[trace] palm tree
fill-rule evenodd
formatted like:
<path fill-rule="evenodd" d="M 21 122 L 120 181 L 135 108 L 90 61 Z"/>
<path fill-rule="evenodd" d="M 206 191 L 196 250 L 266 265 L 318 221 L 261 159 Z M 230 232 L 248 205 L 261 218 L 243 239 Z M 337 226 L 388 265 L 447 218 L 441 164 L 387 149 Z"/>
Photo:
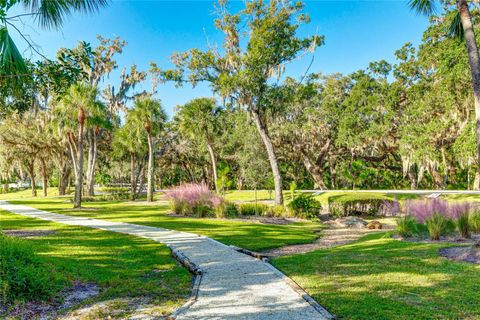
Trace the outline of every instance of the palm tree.
<path fill-rule="evenodd" d="M 81 207 L 81 201 L 83 186 L 83 160 L 84 136 L 85 126 L 95 122 L 95 120 L 100 112 L 106 108 L 99 102 L 98 97 L 99 93 L 97 87 L 82 83 L 78 83 L 71 86 L 63 96 L 57 109 L 58 119 L 63 130 L 69 146 L 75 173 L 75 186 L 74 207 L 77 208 Z M 78 132 L 75 138 L 75 131 Z"/>
<path fill-rule="evenodd" d="M 21 81 L 21 77 L 27 75 L 27 66 L 22 56 L 10 35 L 10 30 L 13 29 L 24 39 L 32 50 L 36 51 L 35 47 L 25 35 L 23 35 L 17 23 L 20 17 L 30 16 L 33 17 L 40 27 L 46 29 L 60 28 L 63 23 L 65 18 L 76 12 L 87 13 L 93 13 L 97 11 L 108 4 L 108 0 L 16 0 L 14 1 L 0 1 L 0 33 L 0 77 L 7 78 L 9 83 L 13 86 L 18 87 Z M 8 16 L 8 11 L 15 5 L 19 5 L 24 7 L 24 13 L 13 16 Z"/>
<path fill-rule="evenodd" d="M 480 57 L 476 40 L 469 4 L 475 1 L 459 0 L 455 0 L 456 11 L 448 31 L 450 35 L 465 40 L 469 61 L 472 80 L 472 84 L 474 93 L 474 101 L 476 120 L 476 132 L 477 154 L 477 170 L 475 178 L 474 189 L 479 191 L 480 187 Z M 422 14 L 429 16 L 435 14 L 437 0 L 410 0 L 409 4 L 411 8 Z M 447 5 L 452 4 L 444 0 L 439 1 Z"/>
<path fill-rule="evenodd" d="M 135 127 L 135 123 L 131 112 L 127 112 L 124 126 L 115 131 L 114 135 L 113 146 L 114 152 L 122 157 L 128 155 L 130 158 L 130 178 L 131 196 L 132 200 L 135 200 L 137 193 L 137 180 L 138 178 L 136 174 L 138 159 L 138 155 L 145 154 L 145 148 L 144 148 L 146 137 L 145 132 L 138 132 Z"/>
<path fill-rule="evenodd" d="M 141 135 L 142 130 L 147 134 L 148 150 L 148 165 L 147 188 L 147 202 L 153 202 L 153 188 L 154 166 L 154 156 L 155 148 L 153 139 L 163 127 L 167 118 L 166 114 L 161 105 L 160 101 L 147 97 L 143 97 L 136 100 L 134 104 L 134 108 L 129 113 L 139 135 Z"/>
<path fill-rule="evenodd" d="M 214 185 L 217 192 L 219 192 L 217 182 L 218 178 L 217 171 L 217 162 L 214 150 L 214 140 L 215 136 L 218 132 L 219 124 L 219 116 L 221 112 L 221 108 L 216 105 L 215 99 L 211 98 L 199 98 L 193 100 L 179 108 L 176 115 L 179 125 L 180 132 L 192 138 L 197 138 L 203 140 L 207 147 L 210 156 L 212 168 Z"/>

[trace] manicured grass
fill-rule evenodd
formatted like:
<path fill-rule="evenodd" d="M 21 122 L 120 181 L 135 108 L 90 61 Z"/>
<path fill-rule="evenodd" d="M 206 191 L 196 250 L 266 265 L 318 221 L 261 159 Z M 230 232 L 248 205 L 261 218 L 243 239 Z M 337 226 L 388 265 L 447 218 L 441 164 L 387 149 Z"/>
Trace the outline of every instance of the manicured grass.
<path fill-rule="evenodd" d="M 263 224 L 255 222 L 246 222 L 227 220 L 174 217 L 167 215 L 170 211 L 168 203 L 164 201 L 155 202 L 149 205 L 144 202 L 112 201 L 87 202 L 82 205 L 89 209 L 78 210 L 72 209 L 72 205 L 68 198 L 50 198 L 40 199 L 18 200 L 11 203 L 24 204 L 47 211 L 70 215 L 81 216 L 146 225 L 196 233 L 208 236 L 228 245 L 234 245 L 251 250 L 260 251 L 292 244 L 313 242 L 316 238 L 316 231 L 321 228 L 321 224 L 310 222 L 302 222 L 286 225 Z"/>
<path fill-rule="evenodd" d="M 79 281 L 90 283 L 95 283 L 101 287 L 101 294 L 90 300 L 90 302 L 106 301 L 118 298 L 146 298 L 148 302 L 155 304 L 155 312 L 161 314 L 167 314 L 181 305 L 188 296 L 190 289 L 191 276 L 187 270 L 179 266 L 172 257 L 170 251 L 165 245 L 142 238 L 87 228 L 65 225 L 16 215 L 0 210 L 0 230 L 23 229 L 21 230 L 40 229 L 55 230 L 53 234 L 25 239 L 33 248 L 43 262 L 51 267 L 51 272 L 62 273 L 70 282 Z"/>
<path fill-rule="evenodd" d="M 0 200 L 19 199 L 29 198 L 33 198 L 34 200 L 34 197 L 32 197 L 32 192 L 30 188 L 26 188 L 26 189 L 11 191 L 7 193 L 0 193 Z M 47 192 L 48 196 L 58 196 L 58 188 L 48 187 Z M 43 191 L 41 188 L 37 188 L 37 197 L 43 197 Z"/>
<path fill-rule="evenodd" d="M 480 292 L 480 266 L 466 263 L 453 262 L 437 255 L 439 248 L 447 246 L 443 244 L 426 244 L 412 243 L 394 240 L 382 233 L 369 235 L 352 244 L 325 250 L 320 250 L 305 254 L 283 257 L 273 260 L 273 264 L 285 272 L 326 308 L 341 319 L 399 319 L 478 319 L 480 314 L 480 304 L 478 304 L 478 292 Z"/>

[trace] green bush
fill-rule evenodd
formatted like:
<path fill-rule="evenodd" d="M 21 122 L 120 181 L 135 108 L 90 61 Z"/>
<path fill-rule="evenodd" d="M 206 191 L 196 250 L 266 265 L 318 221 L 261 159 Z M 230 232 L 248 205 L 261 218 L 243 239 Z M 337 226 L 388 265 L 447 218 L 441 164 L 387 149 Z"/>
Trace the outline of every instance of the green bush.
<path fill-rule="evenodd" d="M 329 209 L 330 214 L 334 217 L 359 216 L 369 216 L 371 217 L 385 214 L 385 210 L 381 210 L 386 206 L 394 208 L 398 206 L 396 201 L 383 197 L 358 197 L 356 194 L 355 197 L 349 196 L 330 197 L 328 201 Z"/>
<path fill-rule="evenodd" d="M 259 215 L 257 216 L 264 215 L 268 210 L 268 205 L 267 205 L 263 203 L 256 203 L 258 204 L 252 203 L 244 203 L 239 206 L 238 210 L 241 216 L 252 216 Z"/>
<path fill-rule="evenodd" d="M 217 218 L 233 218 L 238 217 L 239 213 L 239 211 L 236 204 L 232 202 L 226 201 L 224 201 L 224 202 L 215 208 L 215 214 Z"/>
<path fill-rule="evenodd" d="M 474 232 L 480 232 L 480 212 L 478 211 L 470 214 L 469 218 L 469 222 L 471 230 Z"/>
<path fill-rule="evenodd" d="M 286 217 L 290 216 L 288 209 L 285 206 L 281 205 L 277 205 L 273 206 L 270 206 L 265 213 L 266 216 L 271 217 Z"/>
<path fill-rule="evenodd" d="M 321 203 L 312 196 L 308 194 L 300 194 L 293 200 L 288 204 L 288 208 L 293 212 L 294 216 L 307 219 L 313 219 L 317 218 L 320 213 L 322 208 Z"/>
<path fill-rule="evenodd" d="M 10 303 L 16 301 L 45 301 L 50 299 L 54 296 L 67 285 L 67 280 L 59 273 L 55 272 L 50 266 L 43 263 L 35 253 L 27 241 L 4 235 L 0 231 L 0 305 Z"/>
<path fill-rule="evenodd" d="M 447 219 L 446 217 L 439 213 L 435 213 L 430 217 L 425 220 L 425 224 L 427 228 L 431 240 L 439 240 L 441 236 L 444 236 L 452 230 L 452 226 L 454 226 L 451 220 Z"/>
<path fill-rule="evenodd" d="M 470 228 L 471 230 L 470 223 L 470 215 L 467 211 L 467 213 L 464 213 L 457 218 L 457 227 L 459 231 L 463 238 L 470 238 Z"/>
<path fill-rule="evenodd" d="M 403 237 L 410 237 L 418 233 L 418 224 L 415 218 L 411 216 L 407 215 L 405 216 L 399 217 L 396 219 L 397 227 L 396 229 L 397 233 Z"/>

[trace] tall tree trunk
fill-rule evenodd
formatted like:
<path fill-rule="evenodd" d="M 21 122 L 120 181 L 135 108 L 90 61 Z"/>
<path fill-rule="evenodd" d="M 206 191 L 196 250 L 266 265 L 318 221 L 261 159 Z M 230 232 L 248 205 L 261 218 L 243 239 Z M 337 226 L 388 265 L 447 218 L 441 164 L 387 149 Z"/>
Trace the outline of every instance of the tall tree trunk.
<path fill-rule="evenodd" d="M 88 149 L 87 171 L 86 178 L 86 196 L 94 196 L 95 174 L 95 167 L 97 155 L 97 135 L 94 129 L 90 129 L 87 131 Z"/>
<path fill-rule="evenodd" d="M 477 171 L 476 175 L 480 176 L 480 58 L 478 48 L 476 42 L 474 30 L 471 16 L 467 0 L 458 0 L 457 4 L 464 33 L 465 39 L 469 60 L 474 95 L 474 99 L 476 122 L 476 132 L 477 154 Z M 474 190 L 480 190 L 480 179 L 475 179 Z"/>
<path fill-rule="evenodd" d="M 35 175 L 34 165 L 35 161 L 32 159 L 31 163 L 28 164 L 28 173 L 30 177 L 31 183 L 32 198 L 37 196 L 36 186 Z"/>
<path fill-rule="evenodd" d="M 67 189 L 71 171 L 70 167 L 66 164 L 65 164 L 61 167 L 60 171 L 59 182 L 58 191 L 59 195 L 65 195 L 66 193 L 66 189 Z"/>
<path fill-rule="evenodd" d="M 263 142 L 266 148 L 274 180 L 275 192 L 275 205 L 283 205 L 282 182 L 282 177 L 278 165 L 278 161 L 275 152 L 273 144 L 268 134 L 266 126 L 260 118 L 259 114 L 252 109 L 251 114 L 254 122 L 260 135 Z"/>
<path fill-rule="evenodd" d="M 315 184 L 314 188 L 317 189 L 323 190 L 328 189 L 323 181 L 323 166 L 320 164 L 315 163 L 303 152 L 301 152 L 301 156 L 305 167 L 313 179 Z"/>
<path fill-rule="evenodd" d="M 41 163 L 41 166 L 43 182 L 43 196 L 46 197 L 48 196 L 48 178 L 47 169 L 45 161 L 46 160 L 42 158 L 40 159 Z"/>
<path fill-rule="evenodd" d="M 154 162 L 154 145 L 152 137 L 150 133 L 147 135 L 149 152 L 148 163 L 147 185 L 147 202 L 153 202 L 153 190 Z"/>
<path fill-rule="evenodd" d="M 207 143 L 207 147 L 211 160 L 212 165 L 213 177 L 215 189 L 218 194 L 219 191 L 218 184 L 217 165 L 215 154 L 212 146 L 211 143 Z"/>
<path fill-rule="evenodd" d="M 74 208 L 80 208 L 81 206 L 82 193 L 83 183 L 83 135 L 84 125 L 82 121 L 79 126 L 78 147 L 76 161 L 77 162 L 76 169 L 75 185 L 74 204 Z"/>
<path fill-rule="evenodd" d="M 130 177 L 131 189 L 131 194 L 132 200 L 135 200 L 136 196 L 136 184 L 137 180 L 135 172 L 135 167 L 136 157 L 134 152 L 130 152 L 130 165 L 131 173 Z"/>

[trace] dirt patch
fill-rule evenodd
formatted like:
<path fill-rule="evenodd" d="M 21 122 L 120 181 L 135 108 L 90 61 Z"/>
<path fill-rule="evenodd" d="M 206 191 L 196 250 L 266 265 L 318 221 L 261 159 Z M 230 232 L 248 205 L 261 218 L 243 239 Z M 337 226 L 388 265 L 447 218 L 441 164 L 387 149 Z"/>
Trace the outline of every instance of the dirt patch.
<path fill-rule="evenodd" d="M 203 219 L 220 220 L 231 221 L 242 222 L 257 223 L 266 224 L 285 225 L 292 224 L 296 222 L 304 222 L 309 220 L 305 220 L 296 218 L 270 217 L 260 216 L 240 216 L 236 218 L 222 218 L 206 217 L 202 218 L 193 216 L 185 216 L 172 213 L 166 215 L 170 217 L 181 218 L 189 218 L 196 219 L 194 218 Z"/>
<path fill-rule="evenodd" d="M 472 246 L 465 247 L 453 247 L 440 249 L 439 252 L 440 255 L 452 260 L 459 261 L 467 262 L 476 264 L 480 264 L 480 247 Z"/>
<path fill-rule="evenodd" d="M 6 315 L 7 318 L 22 319 L 54 319 L 58 317 L 58 313 L 75 305 L 89 298 L 99 294 L 99 287 L 95 284 L 89 283 L 75 282 L 72 287 L 60 293 L 57 301 L 64 301 L 61 303 L 52 301 L 48 302 L 37 302 L 33 301 L 17 306 L 10 310 L 7 309 L 1 310 L 0 315 Z"/>
<path fill-rule="evenodd" d="M 56 231 L 54 230 L 34 230 L 31 229 L 27 230 L 4 230 L 2 231 L 5 235 L 23 238 L 36 237 L 40 237 L 50 235 L 56 233 Z"/>
<path fill-rule="evenodd" d="M 383 225 L 383 229 L 377 230 L 379 229 L 356 228 L 342 227 L 334 221 L 328 221 L 323 224 L 327 227 L 319 232 L 319 238 L 311 243 L 295 245 L 291 245 L 266 251 L 261 253 L 269 256 L 274 257 L 297 254 L 301 254 L 321 249 L 326 249 L 351 243 L 359 239 L 363 236 L 369 233 L 386 231 L 391 230 L 391 225 Z"/>
<path fill-rule="evenodd" d="M 405 238 L 397 234 L 392 235 L 392 239 L 410 242 L 425 243 L 432 244 L 439 243 L 456 244 L 460 243 L 469 244 L 474 244 L 480 241 L 480 234 L 472 234 L 470 239 L 466 239 L 461 237 L 457 235 L 443 236 L 438 240 L 433 240 L 429 239 L 427 235 L 421 237 L 417 236 Z"/>

